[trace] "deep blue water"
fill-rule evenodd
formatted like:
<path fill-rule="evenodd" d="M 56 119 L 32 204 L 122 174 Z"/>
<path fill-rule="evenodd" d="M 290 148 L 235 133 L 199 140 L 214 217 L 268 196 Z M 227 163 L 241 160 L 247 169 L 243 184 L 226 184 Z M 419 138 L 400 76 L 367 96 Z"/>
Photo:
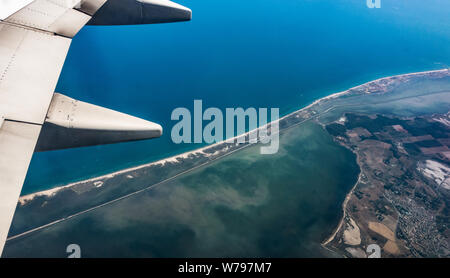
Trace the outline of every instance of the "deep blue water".
<path fill-rule="evenodd" d="M 180 0 L 179 3 L 190 7 L 193 11 L 192 22 L 141 26 L 103 27 L 86 27 L 74 39 L 56 91 L 78 99 L 138 116 L 162 124 L 165 129 L 164 137 L 155 140 L 34 154 L 22 193 L 25 194 L 169 156 L 198 147 L 198 145 L 174 145 L 170 139 L 170 130 L 174 123 L 170 119 L 171 111 L 177 107 L 193 107 L 193 99 L 202 99 L 204 107 L 279 107 L 281 115 L 298 109 L 323 96 L 384 76 L 402 73 L 444 68 L 450 64 L 450 2 L 446 0 L 382 0 L 382 9 L 367 9 L 365 0 Z"/>

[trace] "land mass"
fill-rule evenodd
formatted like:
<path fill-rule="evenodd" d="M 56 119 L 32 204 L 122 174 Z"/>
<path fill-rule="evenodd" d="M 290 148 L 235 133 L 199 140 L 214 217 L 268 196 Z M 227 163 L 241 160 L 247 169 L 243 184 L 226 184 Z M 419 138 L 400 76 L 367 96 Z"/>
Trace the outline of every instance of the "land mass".
<path fill-rule="evenodd" d="M 370 115 L 347 113 L 339 121 L 326 125 L 326 129 L 334 136 L 335 140 L 355 153 L 361 170 L 360 176 L 355 186 L 347 196 L 343 206 L 344 216 L 335 233 L 323 244 L 347 256 L 358 257 L 366 257 L 365 248 L 371 244 L 379 245 L 385 257 L 448 257 L 450 253 L 449 236 L 449 211 L 448 202 L 450 195 L 450 139 L 450 113 L 426 116 L 402 118 L 371 114 Z"/>

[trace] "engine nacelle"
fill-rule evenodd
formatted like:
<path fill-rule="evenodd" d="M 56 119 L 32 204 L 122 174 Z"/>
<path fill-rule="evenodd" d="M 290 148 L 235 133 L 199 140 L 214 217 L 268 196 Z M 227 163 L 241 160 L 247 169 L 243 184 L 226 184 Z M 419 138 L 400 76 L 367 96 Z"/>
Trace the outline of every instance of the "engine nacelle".
<path fill-rule="evenodd" d="M 35 151 L 45 151 L 107 144 L 156 138 L 162 136 L 162 127 L 158 124 L 122 113 L 91 104 L 76 100 L 61 94 L 55 93 L 48 111 L 46 119 L 41 131 L 40 136 Z"/>
<path fill-rule="evenodd" d="M 188 8 L 168 0 L 108 0 L 94 15 L 87 25 L 129 25 L 144 24 L 165 23 L 191 20 L 192 15 L 192 11 Z M 90 0 L 89 2 L 104 2 L 104 0 Z"/>

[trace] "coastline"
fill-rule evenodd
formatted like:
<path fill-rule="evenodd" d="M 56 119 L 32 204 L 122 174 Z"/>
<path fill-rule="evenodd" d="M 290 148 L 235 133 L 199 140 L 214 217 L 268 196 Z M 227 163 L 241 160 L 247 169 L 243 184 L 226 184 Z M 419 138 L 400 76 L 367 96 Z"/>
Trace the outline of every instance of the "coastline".
<path fill-rule="evenodd" d="M 330 237 L 324 240 L 321 245 L 326 248 L 326 247 L 330 242 L 334 240 L 337 234 L 341 229 L 344 224 L 345 219 L 347 215 L 346 211 L 347 207 L 347 205 L 358 184 L 361 182 L 362 176 L 363 174 L 361 169 L 357 180 L 349 192 L 346 196 L 342 204 L 342 214 L 343 212 L 341 219 L 339 223 Z M 357 161 L 358 166 L 360 165 Z M 358 157 L 357 160 L 358 161 Z"/>
<path fill-rule="evenodd" d="M 329 245 L 333 240 L 335 240 L 338 233 L 343 230 L 346 221 L 345 221 L 348 214 L 347 211 L 348 202 L 349 202 L 357 187 L 361 183 L 363 183 L 362 179 L 364 178 L 364 174 L 361 165 L 359 154 L 354 150 L 349 149 L 356 155 L 356 161 L 360 170 L 357 180 L 350 190 L 346 195 L 341 207 L 342 207 L 342 216 L 338 224 L 331 235 L 322 241 L 321 246 L 328 251 L 336 253 L 340 255 L 344 255 L 337 252 L 337 250 L 330 248 Z M 450 69 L 446 69 L 436 70 L 403 74 L 391 76 L 391 78 L 400 77 L 405 77 L 419 75 L 423 75 L 431 73 L 449 72 Z M 366 83 L 367 84 L 373 82 L 377 82 L 390 77 L 385 77 Z"/>
<path fill-rule="evenodd" d="M 407 77 L 419 75 L 425 75 L 431 73 L 436 73 L 448 71 L 450 69 L 446 68 L 447 69 L 434 70 L 402 74 L 384 77 L 361 84 L 340 92 L 334 93 L 321 98 L 302 108 L 287 114 L 272 122 L 245 133 L 201 148 L 175 155 L 167 158 L 133 167 L 128 168 L 107 174 L 57 187 L 50 189 L 29 194 L 19 197 L 19 203 L 23 205 L 39 196 L 44 196 L 51 197 L 59 191 L 73 186 L 102 180 L 112 178 L 118 175 L 123 174 L 151 166 L 158 165 L 164 165 L 167 163 L 178 163 L 180 159 L 184 159 L 193 156 L 200 155 L 209 156 L 214 154 L 205 153 L 205 150 L 213 148 L 221 144 L 233 142 L 239 138 L 247 136 L 252 133 L 258 131 L 282 120 L 293 115 L 308 109 L 324 101 L 340 97 L 350 93 L 354 90 L 384 80 L 388 80 L 403 77 Z M 344 213 L 339 225 L 331 237 L 322 244 L 325 245 L 329 243 L 335 236 L 342 225 L 345 218 L 345 206 L 359 181 L 360 176 L 351 191 L 347 194 L 343 204 Z"/>

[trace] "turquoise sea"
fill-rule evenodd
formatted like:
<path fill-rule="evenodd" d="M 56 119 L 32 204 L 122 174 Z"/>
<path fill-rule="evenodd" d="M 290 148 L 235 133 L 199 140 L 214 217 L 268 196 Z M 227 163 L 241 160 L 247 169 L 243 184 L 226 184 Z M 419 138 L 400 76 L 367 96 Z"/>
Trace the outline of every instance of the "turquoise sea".
<path fill-rule="evenodd" d="M 175 122 L 170 121 L 170 113 L 177 107 L 193 108 L 193 99 L 202 99 L 204 107 L 279 107 L 281 115 L 296 110 L 319 98 L 380 77 L 409 72 L 446 68 L 450 63 L 450 2 L 446 0 L 382 0 L 382 9 L 368 9 L 365 0 L 187 0 L 177 2 L 193 9 L 192 22 L 142 26 L 102 27 L 86 27 L 74 39 L 56 90 L 77 99 L 135 115 L 162 124 L 165 129 L 164 137 L 155 140 L 34 154 L 22 195 L 155 160 L 199 147 L 198 145 L 174 145 L 170 139 L 170 129 Z"/>

